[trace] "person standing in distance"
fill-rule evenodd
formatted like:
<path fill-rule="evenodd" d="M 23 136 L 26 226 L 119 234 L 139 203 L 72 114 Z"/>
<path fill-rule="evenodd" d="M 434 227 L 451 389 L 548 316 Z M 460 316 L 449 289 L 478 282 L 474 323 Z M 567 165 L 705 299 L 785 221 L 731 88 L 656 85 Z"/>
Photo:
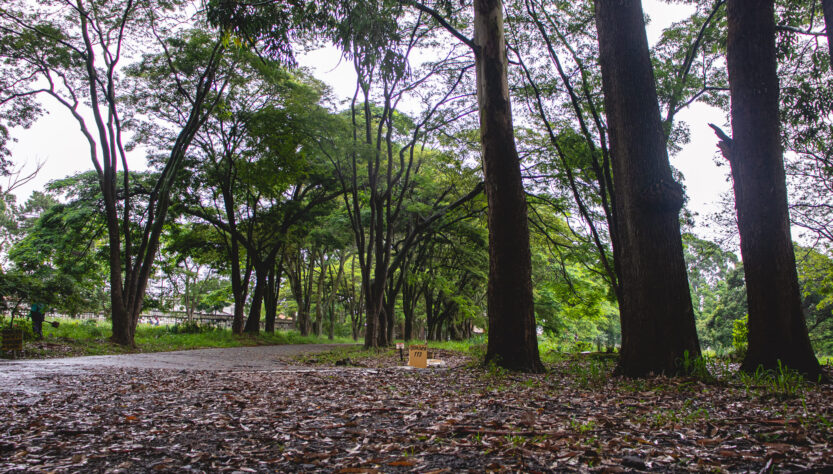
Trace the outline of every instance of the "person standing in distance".
<path fill-rule="evenodd" d="M 29 315 L 32 321 L 32 326 L 35 336 L 39 339 L 43 339 L 42 327 L 45 317 L 44 310 L 45 312 L 46 305 L 42 303 L 33 303 L 31 307 Z"/>

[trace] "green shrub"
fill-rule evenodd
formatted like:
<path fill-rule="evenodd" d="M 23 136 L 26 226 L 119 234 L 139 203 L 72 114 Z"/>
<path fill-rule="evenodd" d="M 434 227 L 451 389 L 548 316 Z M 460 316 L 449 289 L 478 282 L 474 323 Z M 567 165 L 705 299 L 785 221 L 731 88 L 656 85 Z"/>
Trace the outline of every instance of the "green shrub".
<path fill-rule="evenodd" d="M 182 323 L 177 323 L 169 327 L 168 331 L 172 334 L 200 334 L 204 332 L 211 331 L 214 329 L 212 327 L 204 326 L 199 325 L 199 323 L 195 321 L 186 321 Z"/>
<path fill-rule="evenodd" d="M 702 381 L 712 382 L 716 380 L 709 371 L 708 364 L 708 358 L 704 356 L 696 357 L 691 357 L 689 351 L 685 350 L 682 359 L 677 361 L 677 365 L 684 375 L 690 376 L 698 379 Z"/>
<path fill-rule="evenodd" d="M 31 320 L 24 318 L 16 317 L 12 323 L 9 317 L 4 316 L 0 316 L 0 328 L 5 329 L 10 327 L 22 330 L 23 334 L 24 340 L 30 340 L 34 338 L 34 334 L 31 323 Z"/>
<path fill-rule="evenodd" d="M 577 386 L 581 389 L 598 389 L 602 387 L 606 384 L 611 372 L 612 368 L 613 359 L 606 357 L 594 357 L 574 356 L 571 361 L 568 367 L 567 373 L 571 375 Z"/>
<path fill-rule="evenodd" d="M 738 375 L 741 382 L 745 387 L 747 393 L 755 393 L 759 395 L 758 389 L 762 390 L 764 394 L 772 395 L 781 398 L 794 398 L 801 395 L 807 390 L 808 386 L 807 382 L 800 372 L 783 365 L 779 359 L 777 365 L 777 370 L 766 370 L 760 365 L 753 374 L 749 374 L 741 371 Z"/>
<path fill-rule="evenodd" d="M 735 355 L 738 359 L 742 359 L 746 353 L 748 345 L 748 314 L 742 318 L 738 319 L 733 322 L 732 337 L 732 345 Z"/>

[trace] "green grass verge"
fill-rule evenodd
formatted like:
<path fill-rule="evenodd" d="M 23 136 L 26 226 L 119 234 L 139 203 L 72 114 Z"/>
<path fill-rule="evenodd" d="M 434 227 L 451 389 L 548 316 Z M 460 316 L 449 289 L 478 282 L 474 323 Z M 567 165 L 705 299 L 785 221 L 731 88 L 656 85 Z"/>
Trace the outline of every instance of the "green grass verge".
<path fill-rule="evenodd" d="M 112 326 L 108 321 L 59 319 L 60 326 L 56 328 L 44 323 L 44 338 L 40 340 L 33 340 L 30 326 L 24 328 L 25 336 L 24 357 L 43 358 L 69 356 L 118 354 L 142 352 L 155 352 L 204 348 L 216 348 L 267 345 L 330 343 L 354 343 L 351 338 L 337 338 L 330 340 L 325 337 L 308 336 L 302 337 L 297 331 L 278 331 L 272 334 L 262 332 L 257 335 L 233 335 L 231 330 L 207 327 L 189 326 L 157 326 L 141 324 L 137 327 L 135 338 L 136 348 L 128 348 L 114 344 L 109 339 L 112 334 Z"/>

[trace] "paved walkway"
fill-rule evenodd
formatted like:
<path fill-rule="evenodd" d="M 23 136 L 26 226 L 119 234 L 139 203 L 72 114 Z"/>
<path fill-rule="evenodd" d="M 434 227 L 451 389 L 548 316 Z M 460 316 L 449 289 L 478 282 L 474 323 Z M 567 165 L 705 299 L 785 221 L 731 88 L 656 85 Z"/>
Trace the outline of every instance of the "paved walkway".
<path fill-rule="evenodd" d="M 100 368 L 127 368 L 218 371 L 239 370 L 271 370 L 291 367 L 287 363 L 287 358 L 306 353 L 324 352 L 339 347 L 349 347 L 351 344 L 308 344 L 204 349 L 182 351 L 66 358 L 30 360 L 0 360 L 0 392 L 9 391 L 33 394 L 50 389 L 51 381 L 91 371 Z"/>

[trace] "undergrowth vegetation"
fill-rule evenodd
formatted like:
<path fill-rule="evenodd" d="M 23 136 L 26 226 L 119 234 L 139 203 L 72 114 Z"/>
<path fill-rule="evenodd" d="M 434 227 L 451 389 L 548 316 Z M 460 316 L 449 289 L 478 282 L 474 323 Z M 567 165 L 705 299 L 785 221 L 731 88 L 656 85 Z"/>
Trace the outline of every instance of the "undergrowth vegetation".
<path fill-rule="evenodd" d="M 235 336 L 230 330 L 208 325 L 199 325 L 193 322 L 168 326 L 159 326 L 148 324 L 140 324 L 137 328 L 135 338 L 137 347 L 133 349 L 125 348 L 108 341 L 113 332 L 109 321 L 92 320 L 58 319 L 58 328 L 45 323 L 43 327 L 44 338 L 39 340 L 34 338 L 30 320 L 15 319 L 15 326 L 24 331 L 24 350 L 23 357 L 40 358 L 85 355 L 94 355 L 117 354 L 135 352 L 154 352 L 216 347 L 229 347 L 288 344 L 337 343 L 353 343 L 351 338 L 337 338 L 333 340 L 312 336 L 302 336 L 296 331 L 278 331 L 273 334 L 262 332 L 256 335 Z"/>
<path fill-rule="evenodd" d="M 338 337 L 333 340 L 311 336 L 302 337 L 297 331 L 278 331 L 273 334 L 262 332 L 257 335 L 234 336 L 230 330 L 191 322 L 168 326 L 140 324 L 136 332 L 136 349 L 127 349 L 109 342 L 111 327 L 108 321 L 60 319 L 58 327 L 44 323 L 44 339 L 36 340 L 33 335 L 30 320 L 17 318 L 13 325 L 23 330 L 25 343 L 23 357 L 38 358 L 83 355 L 95 355 L 194 349 L 198 348 L 290 344 L 335 343 L 350 344 L 356 342 L 349 338 Z M 739 387 L 748 397 L 786 399 L 799 398 L 815 384 L 806 381 L 799 372 L 780 365 L 777 370 L 758 370 L 753 373 L 739 372 L 737 355 L 722 356 L 706 351 L 702 357 L 690 357 L 687 352 L 678 362 L 681 371 L 686 377 L 706 384 Z M 508 372 L 494 365 L 483 365 L 486 351 L 486 339 L 483 335 L 464 341 L 408 341 L 401 352 L 395 348 L 365 349 L 358 344 L 322 353 L 302 355 L 296 359 L 303 365 L 371 367 L 405 365 L 408 360 L 408 346 L 412 344 L 428 345 L 429 357 L 444 360 L 454 359 L 453 365 L 458 365 L 461 361 L 470 366 L 483 368 L 485 377 L 504 378 Z M 542 338 L 539 345 L 542 359 L 552 375 L 566 377 L 579 390 L 600 390 L 611 381 L 618 356 L 617 352 L 565 352 L 548 338 Z M 638 381 L 627 381 L 616 379 L 621 387 L 632 387 L 636 392 L 644 388 Z M 833 366 L 833 357 L 820 357 L 820 361 L 829 371 Z M 4 328 L 10 321 L 0 321 Z"/>

